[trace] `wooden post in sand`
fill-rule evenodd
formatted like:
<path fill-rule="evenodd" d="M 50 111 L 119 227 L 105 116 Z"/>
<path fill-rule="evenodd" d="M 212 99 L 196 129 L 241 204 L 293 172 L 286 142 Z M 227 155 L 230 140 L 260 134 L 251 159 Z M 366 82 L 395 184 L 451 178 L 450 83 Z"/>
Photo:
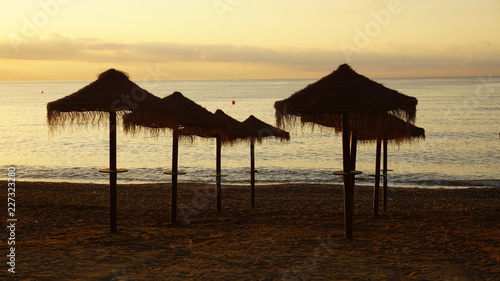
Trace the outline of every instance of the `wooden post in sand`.
<path fill-rule="evenodd" d="M 177 191 L 178 169 L 178 132 L 175 128 L 173 131 L 172 154 L 172 178 L 171 201 L 171 224 L 175 224 L 177 221 Z"/>
<path fill-rule="evenodd" d="M 352 132 L 351 130 L 351 135 L 350 160 L 351 171 L 352 171 L 356 170 L 356 166 L 357 148 L 357 132 L 353 130 Z"/>
<path fill-rule="evenodd" d="M 116 185 L 117 183 L 117 179 L 116 142 L 116 112 L 109 112 L 109 121 L 110 125 L 109 132 L 109 159 L 110 163 L 109 167 L 110 173 L 110 232 L 114 234 L 117 230 L 117 189 Z"/>
<path fill-rule="evenodd" d="M 117 174 L 120 173 L 127 172 L 127 169 L 117 169 L 116 142 L 117 144 L 116 129 L 116 112 L 109 112 L 109 168 L 99 170 L 99 172 L 106 173 L 110 174 L 110 233 L 117 233 Z"/>
<path fill-rule="evenodd" d="M 342 131 L 343 155 L 344 183 L 344 214 L 345 232 L 345 236 L 348 240 L 353 238 L 353 222 L 354 188 L 354 182 L 353 177 L 355 176 L 351 174 L 351 162 L 350 137 L 351 133 L 349 121 L 349 113 L 342 113 Z"/>
<path fill-rule="evenodd" d="M 376 153 L 375 177 L 374 189 L 373 200 L 373 214 L 374 216 L 378 216 L 379 202 L 379 197 L 380 177 L 380 164 L 381 150 L 381 146 L 382 140 L 379 138 L 377 138 Z"/>
<path fill-rule="evenodd" d="M 387 191 L 388 178 L 387 155 L 387 148 L 388 142 L 387 138 L 384 138 L 383 143 L 383 210 L 386 211 L 387 211 L 387 195 L 388 189 Z"/>
<path fill-rule="evenodd" d="M 216 177 L 217 197 L 217 213 L 219 213 L 220 214 L 222 209 L 221 204 L 221 176 L 222 178 L 221 171 L 221 151 L 222 141 L 220 136 L 217 136 L 216 141 L 216 173 L 215 177 Z"/>
<path fill-rule="evenodd" d="M 255 167 L 255 148 L 254 139 L 251 140 L 250 149 L 250 159 L 251 157 L 250 166 L 251 186 L 251 208 L 254 209 L 255 207 L 255 172 L 256 174 Z"/>

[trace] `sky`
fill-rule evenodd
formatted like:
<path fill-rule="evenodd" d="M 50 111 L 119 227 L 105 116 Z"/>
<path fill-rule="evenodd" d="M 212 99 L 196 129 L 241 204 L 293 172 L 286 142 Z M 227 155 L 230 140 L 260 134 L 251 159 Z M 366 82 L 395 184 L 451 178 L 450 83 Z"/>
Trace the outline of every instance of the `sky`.
<path fill-rule="evenodd" d="M 500 76 L 500 1 L 496 0 L 350 0 L 133 0 L 0 0 L 0 81 L 77 80 L 93 80 L 98 73 L 110 68 L 115 68 L 129 73 L 133 80 L 182 79 L 252 79 L 319 78 L 329 74 L 341 64 L 348 63 L 359 73 L 371 77 Z"/>

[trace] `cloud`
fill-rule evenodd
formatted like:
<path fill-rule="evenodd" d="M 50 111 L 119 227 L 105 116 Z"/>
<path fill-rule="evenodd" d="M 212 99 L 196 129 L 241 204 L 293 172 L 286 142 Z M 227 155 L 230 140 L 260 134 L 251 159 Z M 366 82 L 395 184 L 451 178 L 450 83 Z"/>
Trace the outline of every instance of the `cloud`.
<path fill-rule="evenodd" d="M 169 42 L 140 42 L 128 44 L 109 42 L 91 38 L 77 39 L 71 39 L 57 35 L 54 35 L 46 39 L 34 39 L 24 44 L 20 45 L 17 54 L 12 48 L 8 42 L 0 42 L 0 59 L 29 60 L 67 60 L 87 62 L 141 62 L 145 63 L 172 62 L 206 62 L 259 63 L 302 66 L 324 64 L 326 59 L 332 61 L 332 57 L 340 61 L 343 57 L 342 53 L 322 50 L 306 50 L 289 48 L 273 49 L 247 45 L 217 44 L 184 44 Z"/>
<path fill-rule="evenodd" d="M 368 69 L 379 69 L 386 73 L 392 72 L 391 76 L 460 76 L 483 75 L 500 75 L 500 50 L 494 43 L 487 41 L 477 41 L 465 43 L 442 45 L 443 46 L 423 44 L 388 43 L 377 51 L 370 50 L 352 54 L 352 62 Z"/>
<path fill-rule="evenodd" d="M 102 61 L 104 60 L 113 61 L 120 56 L 122 60 L 131 61 L 140 61 L 149 62 L 161 60 L 162 61 L 217 61 L 223 62 L 232 61 L 242 61 L 267 60 L 277 54 L 276 51 L 250 46 L 238 46 L 227 44 L 184 44 L 168 42 L 151 42 L 128 43 L 128 44 L 109 42 L 91 38 L 77 39 L 71 39 L 53 34 L 50 38 L 42 39 L 32 39 L 27 43 L 21 45 L 17 52 L 6 42 L 0 43 L 0 57 L 4 59 L 31 60 L 65 60 L 88 61 Z"/>
<path fill-rule="evenodd" d="M 397 43 L 388 43 L 382 48 L 376 50 L 368 49 L 358 49 L 348 55 L 340 47 L 329 50 L 315 49 L 283 48 L 268 48 L 246 45 L 220 44 L 187 44 L 157 41 L 128 43 L 119 43 L 91 38 L 70 39 L 54 33 L 51 37 L 42 39 L 33 39 L 20 45 L 17 54 L 13 49 L 9 42 L 0 42 L 0 60 L 35 61 L 70 61 L 90 63 L 155 64 L 159 63 L 214 64 L 234 64 L 259 66 L 292 71 L 304 73 L 310 72 L 315 75 L 319 73 L 326 74 L 335 69 L 340 64 L 348 62 L 357 67 L 398 77 L 402 73 L 418 73 L 419 71 L 423 74 L 430 69 L 439 70 L 446 76 L 446 71 L 455 74 L 457 69 L 485 69 L 494 75 L 500 75 L 500 53 L 498 47 L 491 42 L 485 41 L 451 45 L 439 47 L 433 46 L 421 46 Z"/>

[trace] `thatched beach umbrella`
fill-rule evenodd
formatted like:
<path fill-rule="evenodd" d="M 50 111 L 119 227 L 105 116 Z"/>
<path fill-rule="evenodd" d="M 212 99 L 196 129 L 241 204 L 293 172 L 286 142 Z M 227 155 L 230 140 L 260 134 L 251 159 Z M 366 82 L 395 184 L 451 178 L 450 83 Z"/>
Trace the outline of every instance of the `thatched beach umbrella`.
<path fill-rule="evenodd" d="M 116 187 L 117 173 L 126 172 L 126 169 L 117 169 L 116 160 L 116 119 L 117 113 L 131 110 L 141 104 L 154 103 L 159 102 L 159 98 L 151 94 L 134 83 L 130 81 L 128 75 L 123 72 L 113 69 L 109 69 L 99 75 L 95 81 L 74 93 L 58 100 L 48 103 L 47 108 L 47 119 L 51 130 L 69 124 L 73 124 L 82 123 L 94 125 L 105 123 L 107 118 L 109 118 L 109 168 L 100 170 L 100 172 L 109 173 L 110 177 L 110 232 L 116 232 L 117 226 L 117 209 Z"/>
<path fill-rule="evenodd" d="M 385 118 L 386 127 L 373 130 L 368 124 L 355 124 L 350 127 L 357 127 L 357 137 L 360 142 L 365 143 L 369 143 L 376 142 L 376 162 L 375 174 L 370 176 L 375 176 L 373 211 L 376 217 L 378 214 L 378 205 L 380 177 L 380 171 L 383 171 L 383 207 L 385 212 L 387 209 L 387 172 L 390 171 L 387 167 L 387 144 L 390 142 L 398 145 L 406 142 L 410 143 L 418 139 L 425 139 L 425 131 L 424 129 L 404 121 L 399 118 L 387 113 Z M 334 128 L 337 132 L 343 130 L 330 119 L 330 120 L 316 116 L 303 116 L 300 120 L 304 123 L 311 123 L 313 126 L 318 125 Z M 381 150 L 382 142 L 383 144 L 383 169 L 380 168 Z"/>
<path fill-rule="evenodd" d="M 262 139 L 262 135 L 259 135 L 258 131 L 240 122 L 226 114 L 222 110 L 218 109 L 215 113 L 215 115 L 222 119 L 225 124 L 227 129 L 228 137 L 226 141 L 217 140 L 216 153 L 216 173 L 214 176 L 216 177 L 217 193 L 217 212 L 220 213 L 221 211 L 221 177 L 226 176 L 221 174 L 221 149 L 222 145 L 227 144 L 233 144 L 241 142 L 250 142 L 252 143 L 256 141 L 260 142 Z"/>
<path fill-rule="evenodd" d="M 274 138 L 283 141 L 290 141 L 290 134 L 286 131 L 282 130 L 264 122 L 252 115 L 242 122 L 242 123 L 258 131 L 258 133 L 261 138 Z M 255 173 L 258 173 L 255 169 L 255 140 L 251 138 L 250 149 L 250 156 L 251 160 L 250 163 L 251 187 L 251 208 L 255 208 Z"/>
<path fill-rule="evenodd" d="M 352 119 L 354 124 L 372 123 L 374 129 L 383 128 L 384 114 L 388 112 L 402 118 L 406 121 L 413 122 L 415 118 L 417 100 L 390 89 L 357 73 L 347 64 L 343 64 L 336 70 L 318 81 L 295 93 L 287 99 L 275 103 L 277 122 L 279 126 L 294 125 L 302 116 L 313 115 L 332 120 L 342 127 L 343 152 L 343 171 L 335 172 L 344 176 L 345 222 L 345 232 L 348 239 L 352 239 L 352 226 L 354 175 L 358 172 L 352 171 L 355 164 L 354 158 L 355 152 L 354 146 L 351 146 L 351 135 L 354 139 L 356 135 L 356 128 L 350 128 Z"/>
<path fill-rule="evenodd" d="M 376 152 L 375 179 L 373 200 L 373 212 L 374 216 L 378 216 L 379 197 L 380 171 L 383 171 L 383 207 L 384 211 L 387 211 L 387 172 L 389 171 L 387 165 L 387 150 L 388 142 L 399 144 L 407 142 L 409 143 L 419 139 L 425 139 L 425 130 L 398 118 L 388 113 L 385 119 L 386 124 L 386 128 L 378 130 L 374 130 L 368 127 L 362 127 L 358 128 L 358 137 L 361 142 L 371 142 L 376 141 Z M 380 166 L 382 144 L 383 142 L 383 165 L 382 170 Z"/>
<path fill-rule="evenodd" d="M 163 173 L 172 175 L 171 204 L 171 224 L 177 223 L 177 182 L 179 174 L 184 174 L 184 172 L 178 171 L 178 147 L 179 137 L 186 136 L 212 137 L 216 136 L 221 140 L 227 140 L 225 124 L 216 116 L 204 108 L 193 101 L 187 98 L 179 92 L 176 92 L 164 98 L 158 104 L 139 107 L 131 113 L 124 116 L 124 127 L 126 132 L 134 133 L 142 129 L 156 135 L 166 130 L 172 130 L 173 134 L 172 153 L 172 170 Z"/>

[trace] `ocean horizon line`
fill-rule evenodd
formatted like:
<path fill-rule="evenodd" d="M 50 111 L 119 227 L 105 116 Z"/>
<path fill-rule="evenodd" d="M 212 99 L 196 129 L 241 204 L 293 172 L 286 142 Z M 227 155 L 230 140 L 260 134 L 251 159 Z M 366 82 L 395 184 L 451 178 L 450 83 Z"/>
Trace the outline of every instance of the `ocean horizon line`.
<path fill-rule="evenodd" d="M 285 81 L 290 80 L 316 80 L 321 79 L 321 77 L 301 78 L 231 78 L 223 79 L 225 78 L 215 79 L 192 79 L 188 78 L 184 79 L 135 79 L 131 79 L 138 82 L 157 81 L 181 81 L 185 82 L 192 81 L 262 81 L 281 80 Z M 471 75 L 467 76 L 412 76 L 390 77 L 370 77 L 376 79 L 460 79 L 467 78 L 488 77 L 492 77 L 496 78 L 500 77 L 500 75 Z M 25 82 L 29 83 L 31 82 L 35 83 L 46 82 L 90 82 L 96 79 L 83 79 L 81 80 L 0 80 L 0 83 L 20 83 Z"/>

